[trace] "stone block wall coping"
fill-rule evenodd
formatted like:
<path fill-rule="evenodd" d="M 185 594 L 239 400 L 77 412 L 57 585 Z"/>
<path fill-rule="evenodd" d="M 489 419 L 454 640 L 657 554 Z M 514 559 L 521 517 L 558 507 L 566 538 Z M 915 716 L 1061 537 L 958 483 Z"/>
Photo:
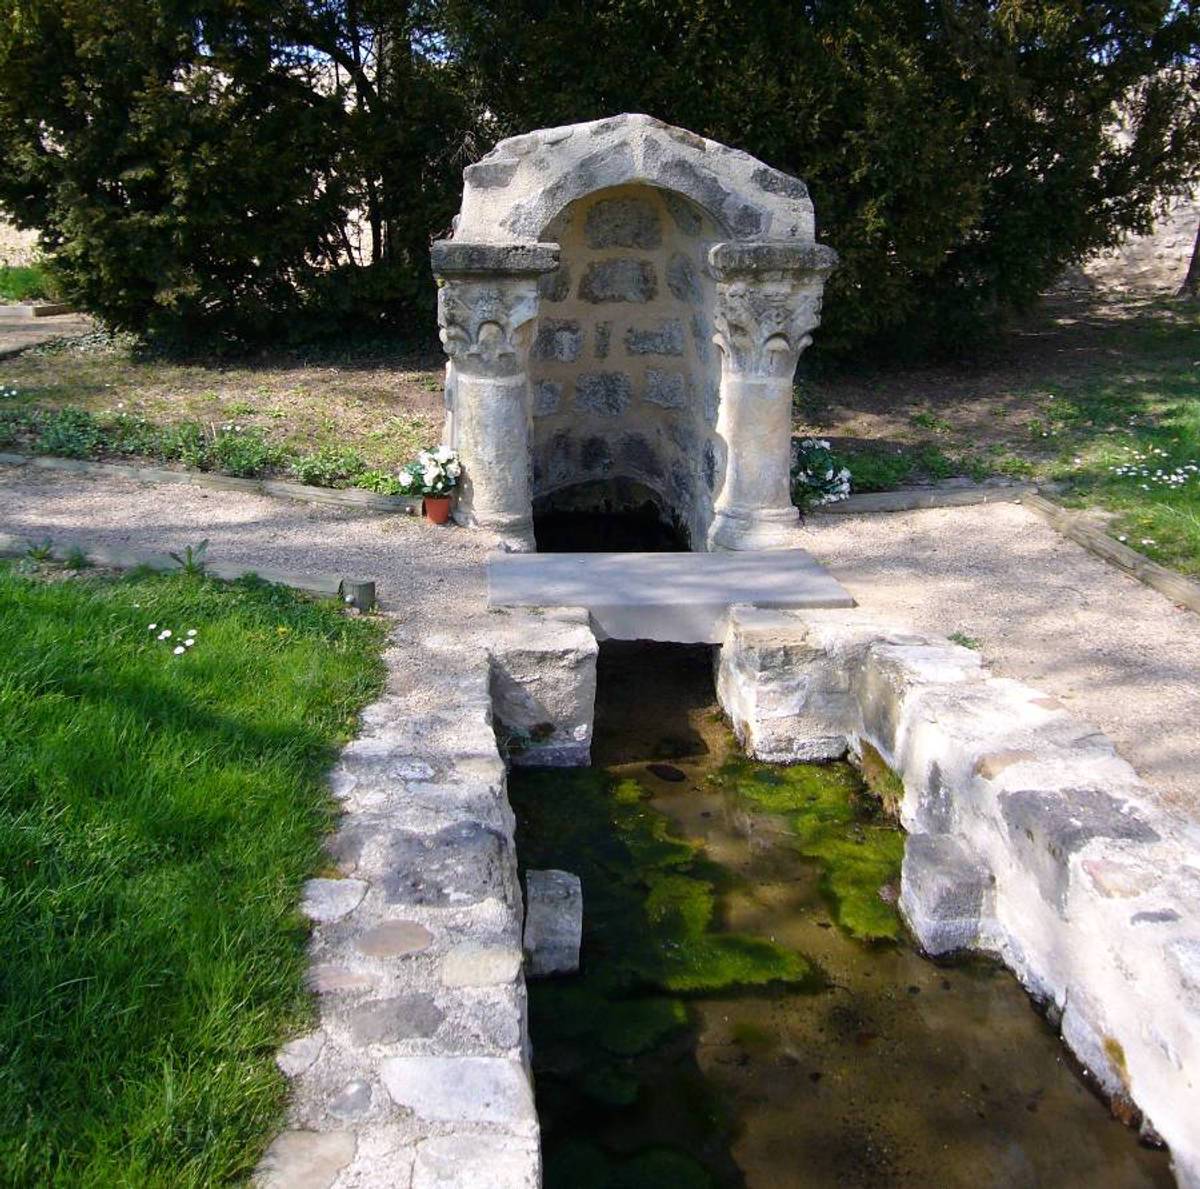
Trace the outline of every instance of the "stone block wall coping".
<path fill-rule="evenodd" d="M 714 245 L 709 252 L 709 264 L 716 276 L 723 280 L 745 277 L 760 276 L 765 273 L 812 274 L 825 277 L 836 268 L 839 258 L 835 250 L 824 244 L 791 241 L 771 242 L 727 242 Z"/>
<path fill-rule="evenodd" d="M 903 782 L 898 814 L 907 834 L 899 907 L 922 948 L 933 956 L 968 948 L 997 956 L 1038 1000 L 1103 1092 L 1168 1144 L 1181 1185 L 1200 1185 L 1200 1141 L 1194 1125 L 1200 1101 L 1195 1074 L 1200 1056 L 1200 829 L 1194 821 L 1167 812 L 1103 734 L 1033 687 L 989 674 L 977 654 L 939 638 L 913 634 L 857 611 L 792 611 L 734 608 L 718 668 L 718 696 L 746 749 L 757 758 L 781 763 L 864 754 L 868 744 Z"/>
<path fill-rule="evenodd" d="M 369 587 L 373 593 L 375 583 L 368 579 L 328 574 L 293 574 L 270 567 L 238 562 L 210 561 L 203 566 L 205 574 L 228 582 L 253 574 L 264 581 L 325 597 L 342 597 L 345 590 L 357 591 Z M 133 569 L 144 568 L 160 572 L 170 572 L 180 569 L 179 563 L 165 554 L 117 549 L 84 541 L 51 542 L 50 553 L 55 560 L 63 561 L 79 550 L 92 565 L 115 569 Z M 24 557 L 33 543 L 29 538 L 0 532 L 0 557 Z"/>
<path fill-rule="evenodd" d="M 509 275 L 540 274 L 553 271 L 559 264 L 559 247 L 555 244 L 537 242 L 497 243 L 437 241 L 431 246 L 431 263 L 435 275 L 457 274 L 476 275 L 494 274 Z"/>

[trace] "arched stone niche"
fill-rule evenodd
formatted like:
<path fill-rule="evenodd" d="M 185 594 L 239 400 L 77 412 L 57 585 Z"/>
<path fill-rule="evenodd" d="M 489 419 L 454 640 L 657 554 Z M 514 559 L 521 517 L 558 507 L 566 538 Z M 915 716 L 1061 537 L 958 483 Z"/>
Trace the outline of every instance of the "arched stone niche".
<path fill-rule="evenodd" d="M 639 114 L 506 139 L 464 174 L 464 202 L 451 239 L 433 245 L 442 341 L 448 354 L 445 441 L 459 451 L 465 468 L 455 519 L 493 530 L 513 548 L 533 548 L 532 503 L 576 487 L 649 490 L 687 533 L 694 549 L 752 549 L 794 546 L 798 520 L 789 491 L 791 389 L 796 362 L 818 323 L 823 282 L 837 261 L 833 251 L 813 241 L 813 210 L 803 184 L 740 152 Z"/>

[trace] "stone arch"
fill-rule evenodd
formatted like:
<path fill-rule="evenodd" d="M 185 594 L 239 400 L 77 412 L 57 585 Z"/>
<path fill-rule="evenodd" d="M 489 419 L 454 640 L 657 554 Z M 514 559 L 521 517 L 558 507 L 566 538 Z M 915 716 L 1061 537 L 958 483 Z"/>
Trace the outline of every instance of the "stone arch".
<path fill-rule="evenodd" d="M 503 140 L 479 162 L 464 169 L 463 204 L 452 236 L 456 241 L 501 243 L 544 240 L 546 230 L 569 204 L 598 190 L 633 184 L 651 185 L 680 195 L 707 213 L 729 239 L 744 241 L 811 241 L 814 237 L 814 210 L 804 183 L 770 167 L 747 154 L 641 114 L 627 114 L 608 119 L 542 130 Z"/>
<path fill-rule="evenodd" d="M 493 529 L 514 548 L 533 548 L 532 499 L 562 487 L 611 478 L 650 486 L 686 527 L 694 548 L 767 548 L 794 545 L 797 516 L 789 494 L 791 381 L 797 359 L 819 320 L 821 290 L 837 256 L 813 240 L 813 209 L 804 185 L 747 155 L 641 114 L 510 137 L 465 172 L 463 202 L 452 239 L 433 245 L 442 338 L 448 355 L 446 441 L 461 454 L 466 474 L 455 519 Z M 596 211 L 617 237 L 591 234 Z M 626 306 L 619 319 L 596 314 L 606 304 Z M 607 363 L 615 346 L 621 366 Z"/>

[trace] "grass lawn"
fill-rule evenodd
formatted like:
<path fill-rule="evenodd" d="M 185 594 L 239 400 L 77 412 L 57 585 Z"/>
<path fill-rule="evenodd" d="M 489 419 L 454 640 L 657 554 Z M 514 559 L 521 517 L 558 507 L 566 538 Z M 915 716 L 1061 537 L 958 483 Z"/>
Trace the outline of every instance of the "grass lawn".
<path fill-rule="evenodd" d="M 311 1007 L 303 986 L 305 925 L 296 908 L 301 881 L 321 868 L 321 839 L 332 812 L 323 776 L 337 745 L 352 733 L 357 711 L 382 682 L 380 626 L 253 580 L 228 585 L 184 575 L 77 576 L 27 563 L 0 567 L 0 949 L 0 1182 L 15 1185 L 207 1185 L 248 1176 L 282 1114 L 285 1086 L 271 1059 L 276 1046 L 308 1022 Z M 190 628 L 198 634 L 183 656 L 173 653 Z M 162 642 L 149 624 L 174 633 Z"/>

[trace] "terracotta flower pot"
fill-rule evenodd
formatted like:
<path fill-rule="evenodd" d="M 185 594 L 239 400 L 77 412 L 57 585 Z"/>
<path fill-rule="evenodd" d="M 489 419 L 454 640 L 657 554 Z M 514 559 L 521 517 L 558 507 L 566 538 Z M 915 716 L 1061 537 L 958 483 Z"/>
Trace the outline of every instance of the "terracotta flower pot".
<path fill-rule="evenodd" d="M 423 503 L 425 516 L 432 524 L 446 524 L 450 517 L 451 501 L 450 496 L 425 496 Z"/>

